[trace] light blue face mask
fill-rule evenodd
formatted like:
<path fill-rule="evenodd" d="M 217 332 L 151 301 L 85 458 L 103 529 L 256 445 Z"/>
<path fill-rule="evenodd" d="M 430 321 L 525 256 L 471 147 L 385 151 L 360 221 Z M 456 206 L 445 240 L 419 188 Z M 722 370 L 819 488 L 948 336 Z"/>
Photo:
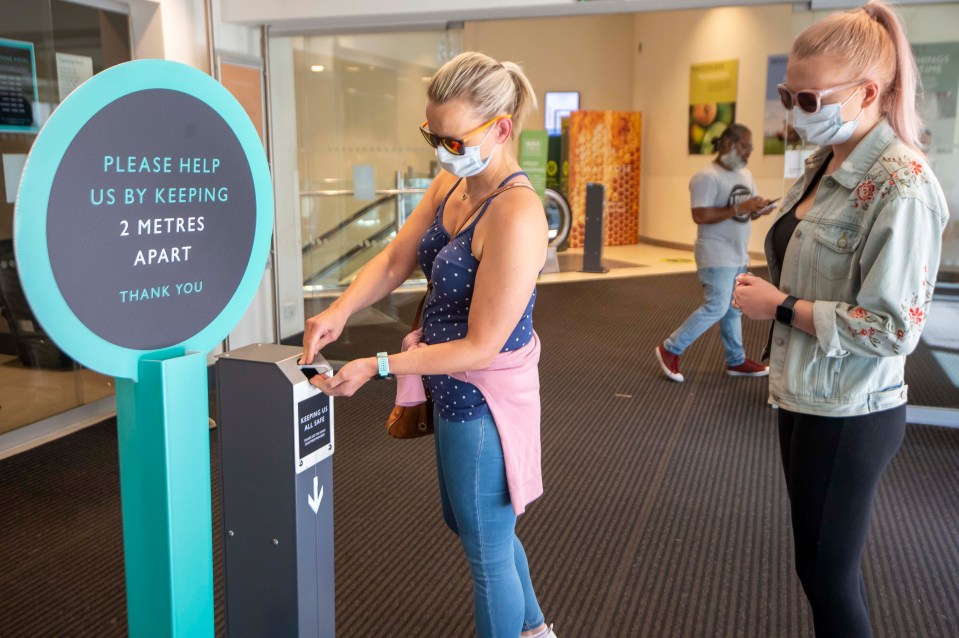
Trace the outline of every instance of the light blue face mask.
<path fill-rule="evenodd" d="M 842 118 L 842 106 L 860 91 L 858 89 L 842 103 L 822 104 L 818 112 L 810 114 L 804 111 L 797 106 L 793 106 L 793 127 L 799 136 L 807 143 L 819 146 L 825 146 L 842 144 L 851 138 L 857 127 L 862 110 L 852 120 L 844 122 Z"/>
<path fill-rule="evenodd" d="M 445 170 L 460 178 L 468 178 L 479 174 L 487 168 L 492 158 L 492 153 L 484 161 L 480 155 L 480 147 L 492 129 L 491 127 L 477 146 L 464 146 L 464 155 L 457 155 L 450 152 L 442 145 L 436 146 L 436 155 L 439 165 Z"/>

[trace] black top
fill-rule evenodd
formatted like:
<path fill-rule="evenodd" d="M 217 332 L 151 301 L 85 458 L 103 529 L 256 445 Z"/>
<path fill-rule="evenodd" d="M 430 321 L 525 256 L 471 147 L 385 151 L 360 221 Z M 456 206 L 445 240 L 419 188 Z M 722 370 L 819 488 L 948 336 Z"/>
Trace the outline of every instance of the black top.
<path fill-rule="evenodd" d="M 777 220 L 772 230 L 772 246 L 774 255 L 781 269 L 789 242 L 799 222 L 795 212 L 798 204 L 787 213 Z"/>
<path fill-rule="evenodd" d="M 800 202 L 814 190 L 823 176 L 831 158 L 830 155 L 823 163 L 817 172 L 803 196 L 788 212 L 777 220 L 772 228 L 773 252 L 781 272 L 789 242 L 800 220 L 796 217 L 796 210 Z"/>

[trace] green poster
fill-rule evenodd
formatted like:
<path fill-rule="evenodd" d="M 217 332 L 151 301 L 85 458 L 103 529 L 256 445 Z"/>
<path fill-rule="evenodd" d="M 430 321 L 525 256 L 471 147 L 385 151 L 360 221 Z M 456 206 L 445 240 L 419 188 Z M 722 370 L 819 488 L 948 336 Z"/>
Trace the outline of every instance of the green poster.
<path fill-rule="evenodd" d="M 689 154 L 713 154 L 712 141 L 721 135 L 727 126 L 735 121 L 738 74 L 738 60 L 725 60 L 691 65 L 690 76 L 690 99 L 687 144 Z"/>
<path fill-rule="evenodd" d="M 547 176 L 547 165 L 549 140 L 546 131 L 539 130 L 522 132 L 520 137 L 519 160 L 520 165 L 527 174 L 532 185 L 539 195 L 543 197 L 546 186 Z"/>
<path fill-rule="evenodd" d="M 957 104 L 957 94 L 959 94 L 959 43 L 955 42 L 913 44 L 923 90 L 918 102 L 918 108 L 925 125 L 923 142 L 930 153 L 952 154 L 956 144 Z"/>

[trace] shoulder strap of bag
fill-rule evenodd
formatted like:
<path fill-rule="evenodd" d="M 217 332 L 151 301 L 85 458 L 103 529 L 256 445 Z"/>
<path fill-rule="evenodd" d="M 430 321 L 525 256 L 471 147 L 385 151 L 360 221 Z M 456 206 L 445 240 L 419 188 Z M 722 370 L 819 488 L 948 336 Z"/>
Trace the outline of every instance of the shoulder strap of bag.
<path fill-rule="evenodd" d="M 530 184 L 523 182 L 512 182 L 498 188 L 479 200 L 470 214 L 460 226 L 450 235 L 455 238 L 471 223 L 482 208 L 489 200 L 505 191 L 518 187 L 523 187 L 535 191 L 535 190 Z"/>
<path fill-rule="evenodd" d="M 427 288 L 426 292 L 419 302 L 412 325 L 412 331 L 418 329 L 421 325 L 422 316 L 424 308 L 425 302 L 429 295 L 432 287 L 432 283 L 428 282 Z"/>

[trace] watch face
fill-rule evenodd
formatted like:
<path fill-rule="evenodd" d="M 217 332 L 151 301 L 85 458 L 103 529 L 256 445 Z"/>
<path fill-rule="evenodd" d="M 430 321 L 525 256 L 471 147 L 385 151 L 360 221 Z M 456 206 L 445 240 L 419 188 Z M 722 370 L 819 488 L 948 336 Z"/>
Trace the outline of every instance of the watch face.
<path fill-rule="evenodd" d="M 389 376 L 389 365 L 387 355 L 384 351 L 380 353 L 377 353 L 377 359 L 378 377 L 385 378 Z"/>
<path fill-rule="evenodd" d="M 779 305 L 776 310 L 776 320 L 782 323 L 791 324 L 793 318 L 794 312 L 793 308 Z"/>

